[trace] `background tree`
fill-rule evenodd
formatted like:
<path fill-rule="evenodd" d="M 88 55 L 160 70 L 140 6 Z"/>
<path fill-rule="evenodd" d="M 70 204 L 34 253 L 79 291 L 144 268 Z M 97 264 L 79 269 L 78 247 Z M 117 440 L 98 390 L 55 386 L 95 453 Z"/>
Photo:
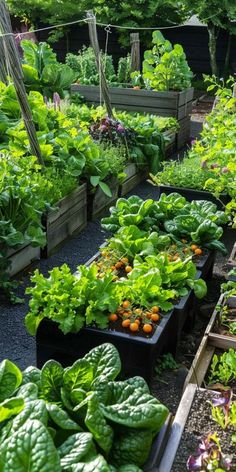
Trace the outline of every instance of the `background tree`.
<path fill-rule="evenodd" d="M 93 10 L 97 17 L 97 21 L 105 23 L 125 26 L 130 27 L 150 27 L 180 24 L 187 18 L 188 14 L 185 6 L 180 1 L 170 0 L 133 0 L 131 5 L 129 0 L 123 0 L 121 3 L 116 0 L 108 0 L 104 1 L 98 0 L 47 0 L 20 0 L 8 0 L 9 7 L 12 14 L 21 18 L 38 26 L 39 22 L 53 25 L 73 21 L 80 19 L 85 18 L 87 10 Z M 122 44 L 128 44 L 130 32 L 119 31 Z M 141 40 L 148 44 L 151 40 L 151 31 L 142 33 Z"/>
<path fill-rule="evenodd" d="M 209 44 L 208 42 L 212 74 L 218 76 L 217 55 L 216 57 L 217 47 L 217 39 L 221 28 L 227 30 L 229 34 L 229 38 L 227 52 L 225 60 L 225 68 L 228 68 L 229 64 L 231 41 L 231 35 L 236 33 L 236 23 L 232 23 L 236 18 L 236 3 L 231 0 L 182 0 L 182 7 L 192 14 L 196 14 L 201 21 L 206 24 L 209 36 Z"/>

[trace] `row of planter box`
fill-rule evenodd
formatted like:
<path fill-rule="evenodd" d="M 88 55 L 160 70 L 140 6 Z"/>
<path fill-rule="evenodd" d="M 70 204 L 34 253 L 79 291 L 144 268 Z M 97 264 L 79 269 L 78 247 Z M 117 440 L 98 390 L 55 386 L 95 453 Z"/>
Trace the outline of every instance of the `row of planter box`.
<path fill-rule="evenodd" d="M 37 247 L 33 247 L 29 244 L 16 249 L 10 249 L 8 253 L 8 257 L 11 262 L 9 270 L 9 274 L 13 276 L 31 264 L 34 260 L 38 260 L 40 256 L 47 257 L 55 251 L 58 246 L 75 233 L 82 231 L 86 226 L 88 220 L 94 220 L 103 214 L 115 201 L 119 197 L 125 195 L 148 176 L 148 169 L 140 171 L 134 163 L 130 163 L 125 167 L 126 178 L 121 184 L 114 178 L 109 179 L 108 183 L 112 193 L 111 197 L 106 196 L 99 187 L 94 193 L 88 193 L 86 184 L 82 185 L 55 204 L 55 209 L 43 215 L 42 224 L 46 231 L 47 245 L 42 251 Z M 166 151 L 166 155 L 173 152 L 173 145 L 175 138 L 175 131 L 169 130 L 164 133 Z"/>
<path fill-rule="evenodd" d="M 178 450 L 183 436 L 184 430 L 191 414 L 192 409 L 197 396 L 200 393 L 205 401 L 209 403 L 209 397 L 216 396 L 220 392 L 203 388 L 207 384 L 206 379 L 213 357 L 215 353 L 222 353 L 226 350 L 233 348 L 236 352 L 236 335 L 225 334 L 225 335 L 215 333 L 215 326 L 217 322 L 218 311 L 216 308 L 212 315 L 200 345 L 186 379 L 184 387 L 184 392 L 171 428 L 165 451 L 158 470 L 160 472 L 175 472 L 173 465 L 176 459 Z M 236 308 L 236 297 L 231 297 L 226 301 L 230 308 Z M 224 302 L 223 294 L 216 305 L 222 306 Z M 218 388 L 216 383 L 215 388 Z M 195 430 L 198 430 L 196 425 Z M 201 435 L 201 430 L 198 435 Z"/>
<path fill-rule="evenodd" d="M 113 87 L 109 87 L 109 92 L 111 104 L 114 108 L 135 112 L 155 114 L 160 116 L 175 117 L 179 123 L 179 130 L 176 137 L 176 148 L 179 149 L 183 147 L 189 139 L 190 133 L 190 116 L 192 108 L 194 89 L 190 88 L 180 92 L 174 91 L 167 91 L 159 92 L 148 90 L 136 90 L 132 88 Z M 88 103 L 96 105 L 100 104 L 100 86 L 92 86 L 73 84 L 71 88 L 72 94 L 80 93 L 85 98 Z"/>
<path fill-rule="evenodd" d="M 123 369 L 122 374 L 126 377 L 136 375 L 140 375 L 150 382 L 154 369 L 157 358 L 163 351 L 175 353 L 177 344 L 180 338 L 183 328 L 191 327 L 194 320 L 196 308 L 196 300 L 193 290 L 189 290 L 188 294 L 180 299 L 171 311 L 167 313 L 163 316 L 152 337 L 147 338 L 142 336 L 124 332 L 120 332 L 110 329 L 103 330 L 92 327 L 86 327 L 76 334 L 71 333 L 65 336 L 62 332 L 58 330 L 57 325 L 45 319 L 40 325 L 37 332 L 37 363 L 40 368 L 49 358 L 54 358 L 65 364 L 69 365 L 79 357 L 84 356 L 87 351 L 100 344 L 109 342 L 115 345 L 119 352 L 121 357 Z M 204 271 L 197 270 L 196 278 L 204 277 L 208 277 L 208 273 L 211 269 L 214 262 L 214 253 L 209 252 L 199 264 Z M 89 265 L 98 258 L 98 253 L 88 261 L 87 265 Z"/>

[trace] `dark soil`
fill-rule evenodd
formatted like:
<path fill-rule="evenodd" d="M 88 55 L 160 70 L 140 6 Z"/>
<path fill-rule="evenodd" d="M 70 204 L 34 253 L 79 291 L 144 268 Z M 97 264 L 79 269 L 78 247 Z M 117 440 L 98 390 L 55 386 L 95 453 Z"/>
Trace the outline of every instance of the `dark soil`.
<path fill-rule="evenodd" d="M 186 464 L 189 456 L 195 453 L 202 438 L 204 438 L 210 433 L 217 432 L 222 449 L 223 454 L 232 456 L 233 460 L 233 466 L 232 471 L 235 471 L 236 464 L 235 447 L 231 442 L 231 437 L 236 431 L 232 428 L 228 428 L 224 430 L 215 422 L 213 420 L 211 416 L 211 406 L 208 402 L 213 396 L 217 398 L 217 394 L 206 391 L 205 393 L 199 390 L 196 394 L 181 440 L 171 472 L 183 472 L 187 471 Z"/>

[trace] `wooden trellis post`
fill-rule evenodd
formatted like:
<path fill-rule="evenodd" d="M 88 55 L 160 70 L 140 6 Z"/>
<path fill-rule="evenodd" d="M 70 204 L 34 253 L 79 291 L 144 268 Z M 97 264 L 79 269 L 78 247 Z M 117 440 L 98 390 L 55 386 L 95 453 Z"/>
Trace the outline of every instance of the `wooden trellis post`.
<path fill-rule="evenodd" d="M 102 98 L 103 98 L 106 108 L 108 116 L 113 118 L 113 114 L 112 109 L 107 83 L 103 66 L 101 56 L 97 34 L 96 19 L 92 11 L 87 12 L 87 16 L 89 32 L 90 42 L 94 52 L 98 73 L 100 78 Z"/>
<path fill-rule="evenodd" d="M 18 51 L 16 46 L 14 36 L 12 30 L 10 17 L 8 9 L 4 0 L 0 0 L 0 34 L 3 35 L 1 39 L 3 42 L 3 47 L 5 55 L 5 62 L 15 87 L 16 93 L 21 110 L 22 116 L 28 136 L 32 154 L 36 156 L 40 164 L 44 165 L 39 145 L 30 107 L 28 101 L 27 95 L 23 79 L 23 71 L 22 69 Z"/>
<path fill-rule="evenodd" d="M 139 33 L 132 33 L 130 34 L 131 52 L 131 72 L 140 71 L 140 44 Z"/>

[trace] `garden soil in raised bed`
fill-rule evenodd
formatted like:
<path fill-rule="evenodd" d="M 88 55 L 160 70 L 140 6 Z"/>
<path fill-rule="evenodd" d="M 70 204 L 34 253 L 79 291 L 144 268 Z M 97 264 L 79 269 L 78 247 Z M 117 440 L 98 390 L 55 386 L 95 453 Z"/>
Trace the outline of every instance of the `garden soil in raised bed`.
<path fill-rule="evenodd" d="M 205 393 L 197 390 L 185 427 L 178 449 L 174 463 L 170 472 L 183 472 L 187 471 L 186 464 L 189 456 L 195 453 L 202 438 L 206 437 L 210 432 L 217 432 L 220 439 L 223 454 L 234 456 L 234 460 L 232 472 L 236 470 L 235 444 L 230 443 L 229 438 L 235 431 L 232 427 L 224 431 L 216 422 L 214 422 L 211 417 L 211 405 L 206 401 L 211 399 L 214 396 L 218 396 L 209 392 Z"/>

